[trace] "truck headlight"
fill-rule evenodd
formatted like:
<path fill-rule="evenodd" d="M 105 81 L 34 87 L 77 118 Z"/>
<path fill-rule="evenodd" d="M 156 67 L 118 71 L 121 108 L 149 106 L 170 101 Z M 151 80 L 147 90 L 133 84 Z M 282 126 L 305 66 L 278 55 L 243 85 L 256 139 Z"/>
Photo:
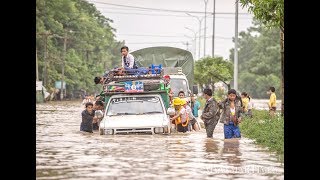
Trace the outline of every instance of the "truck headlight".
<path fill-rule="evenodd" d="M 154 130 L 155 133 L 163 133 L 164 131 L 163 127 L 155 127 Z"/>
<path fill-rule="evenodd" d="M 114 130 L 112 129 L 105 129 L 105 134 L 109 135 L 113 135 L 114 134 Z"/>

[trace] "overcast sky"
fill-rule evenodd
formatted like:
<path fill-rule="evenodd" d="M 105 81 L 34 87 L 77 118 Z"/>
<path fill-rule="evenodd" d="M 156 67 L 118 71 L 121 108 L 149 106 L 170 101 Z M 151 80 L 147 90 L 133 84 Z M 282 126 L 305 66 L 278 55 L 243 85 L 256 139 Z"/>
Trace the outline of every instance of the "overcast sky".
<path fill-rule="evenodd" d="M 124 40 L 130 51 L 141 49 L 146 47 L 159 46 L 169 46 L 187 49 L 194 54 L 194 58 L 198 60 L 199 44 L 199 19 L 189 16 L 185 11 L 200 13 L 188 13 L 202 19 L 201 42 L 200 57 L 203 57 L 204 49 L 204 20 L 205 0 L 88 0 L 89 2 L 94 3 L 99 11 L 105 16 L 113 20 L 112 27 L 116 29 L 116 39 L 121 41 Z M 230 54 L 229 50 L 235 46 L 231 38 L 235 36 L 235 14 L 222 14 L 225 13 L 235 13 L 235 0 L 216 0 L 215 41 L 215 56 L 221 56 L 228 60 Z M 253 15 L 248 13 L 247 9 L 242 9 L 239 3 L 239 11 L 238 32 L 243 31 L 252 25 L 252 19 Z M 206 45 L 205 55 L 212 55 L 212 40 L 213 18 L 212 14 L 207 14 Z M 213 0 L 207 0 L 207 12 L 213 12 Z M 155 9 L 173 10 L 183 12 L 160 11 Z M 196 42 L 193 40 L 195 36 L 196 32 Z M 142 8 L 135 8 L 133 7 L 144 7 Z M 150 9 L 143 9 L 143 8 L 152 8 Z"/>

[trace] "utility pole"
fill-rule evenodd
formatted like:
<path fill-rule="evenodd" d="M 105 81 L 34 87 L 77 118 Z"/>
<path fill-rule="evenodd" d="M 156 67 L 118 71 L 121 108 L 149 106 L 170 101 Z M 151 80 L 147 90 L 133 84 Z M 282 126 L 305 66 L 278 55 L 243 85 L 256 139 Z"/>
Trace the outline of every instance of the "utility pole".
<path fill-rule="evenodd" d="M 66 55 L 67 41 L 67 37 L 68 39 L 67 35 L 67 31 L 65 29 L 64 42 L 64 48 L 62 62 L 62 68 L 61 83 L 60 100 L 64 99 L 63 98 L 63 90 L 64 92 L 63 84 L 65 84 L 64 81 L 64 76 L 65 60 Z"/>
<path fill-rule="evenodd" d="M 212 56 L 214 59 L 214 46 L 215 42 L 214 44 L 215 40 L 215 2 L 217 1 L 213 0 L 213 27 L 212 42 Z"/>
<path fill-rule="evenodd" d="M 44 40 L 44 61 L 43 72 L 42 76 L 43 84 L 46 88 L 47 82 L 47 42 L 48 36 L 49 36 L 53 34 L 47 31 L 46 31 L 42 33 L 37 33 L 37 34 L 42 36 Z"/>
<path fill-rule="evenodd" d="M 203 57 L 205 57 L 206 47 L 206 13 L 208 0 L 204 0 L 205 4 L 205 17 L 204 21 L 205 19 L 204 26 L 204 48 Z"/>
<path fill-rule="evenodd" d="M 200 19 L 199 17 L 191 15 L 192 14 L 186 13 L 188 15 L 192 17 L 198 18 L 197 19 L 199 22 L 199 37 L 198 48 L 199 46 L 198 50 L 199 48 L 198 53 L 198 59 L 200 59 L 201 49 L 200 51 L 201 47 L 201 27 L 202 21 L 204 17 L 203 17 Z"/>
<path fill-rule="evenodd" d="M 238 0 L 236 0 L 235 7 L 236 8 L 235 11 L 236 11 L 235 16 L 235 40 L 234 57 L 234 88 L 237 92 L 238 88 Z"/>
<path fill-rule="evenodd" d="M 284 115 L 284 29 L 281 29 L 280 32 L 280 39 L 281 55 L 281 115 Z"/>
<path fill-rule="evenodd" d="M 36 50 L 36 81 L 39 81 L 38 72 L 38 64 L 37 51 L 37 47 Z"/>
<path fill-rule="evenodd" d="M 186 27 L 185 28 L 189 30 L 194 34 L 194 38 L 187 36 L 185 37 L 191 38 L 193 40 L 194 44 L 194 51 L 193 49 L 194 55 L 193 54 L 194 58 L 196 55 L 196 44 L 197 32 L 196 32 L 190 28 Z M 195 58 L 193 59 L 195 60 Z"/>
<path fill-rule="evenodd" d="M 198 53 L 198 61 L 200 59 L 200 55 L 201 43 L 201 23 L 203 19 L 199 20 L 199 43 L 198 41 L 199 45 L 198 43 L 199 48 Z"/>
<path fill-rule="evenodd" d="M 191 39 L 193 43 L 192 42 L 193 46 L 192 44 L 193 48 L 193 51 L 192 54 L 194 58 L 196 55 L 196 37 L 197 39 L 196 35 L 193 37 L 189 37 L 191 36 L 183 35 L 186 37 Z M 194 60 L 195 62 L 195 57 Z"/>
<path fill-rule="evenodd" d="M 185 42 L 181 42 L 185 45 L 186 45 L 186 50 L 188 51 L 189 42 L 187 40 L 186 44 Z"/>

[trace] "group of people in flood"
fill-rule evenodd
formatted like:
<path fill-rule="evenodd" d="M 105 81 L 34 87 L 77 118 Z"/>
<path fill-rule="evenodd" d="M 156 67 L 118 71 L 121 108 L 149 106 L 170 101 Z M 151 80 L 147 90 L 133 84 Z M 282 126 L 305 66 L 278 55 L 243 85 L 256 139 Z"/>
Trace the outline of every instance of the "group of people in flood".
<path fill-rule="evenodd" d="M 212 138 L 215 127 L 219 121 L 224 124 L 224 139 L 237 138 L 241 138 L 241 133 L 239 128 L 239 124 L 244 116 L 253 117 L 252 111 L 253 105 L 250 97 L 247 92 L 242 92 L 240 97 L 235 89 L 228 90 L 226 98 L 218 103 L 213 97 L 213 93 L 211 89 L 207 88 L 203 90 L 203 97 L 206 101 L 200 118 L 198 112 L 200 108 L 200 104 L 195 95 L 191 95 L 190 99 L 186 98 L 185 91 L 180 91 L 177 98 L 172 98 L 172 91 L 170 91 L 170 86 L 168 86 L 169 91 L 167 91 L 170 97 L 170 105 L 172 105 L 174 109 L 174 115 L 171 115 L 170 120 L 174 128 L 178 132 L 183 132 L 200 131 L 199 119 L 203 121 L 205 128 L 207 137 Z M 90 132 L 91 133 L 95 130 L 99 130 L 99 123 L 103 117 L 99 116 L 95 113 L 99 111 L 103 113 L 105 109 L 103 101 L 99 100 L 95 101 L 93 97 L 86 97 L 82 103 L 85 107 L 81 114 L 82 116 L 82 121 L 80 127 L 80 131 Z M 128 47 L 125 46 L 120 49 L 122 54 L 121 61 L 122 68 L 138 69 L 137 66 L 132 55 L 128 53 Z M 268 93 L 270 94 L 269 107 L 270 116 L 273 116 L 276 110 L 276 101 L 275 88 L 270 86 Z M 94 82 L 97 84 L 104 84 L 106 77 L 95 77 Z"/>
<path fill-rule="evenodd" d="M 244 111 L 243 104 L 242 106 L 241 98 L 237 98 L 237 93 L 233 88 L 227 92 L 228 96 L 224 101 L 218 102 L 212 97 L 213 93 L 211 89 L 208 88 L 203 90 L 203 96 L 206 101 L 205 106 L 201 115 L 200 118 L 204 123 L 205 128 L 208 139 L 213 137 L 213 132 L 219 120 L 224 124 L 224 136 L 226 139 L 233 138 L 240 138 L 241 136 L 240 130 L 238 125 L 241 121 L 242 115 Z M 172 117 L 170 119 L 178 132 L 197 131 L 200 129 L 198 121 L 195 115 L 198 116 L 198 111 L 200 108 L 200 104 L 198 101 L 192 100 L 193 105 L 191 109 L 186 99 L 183 91 L 179 91 L 179 97 L 173 99 L 173 103 L 175 111 L 175 115 Z M 247 97 L 244 94 L 243 97 Z M 248 108 L 246 104 L 247 110 Z M 249 103 L 246 101 L 247 104 Z M 194 97 L 191 98 L 194 99 Z"/>
<path fill-rule="evenodd" d="M 174 106 L 175 112 L 175 113 L 170 119 L 175 128 L 178 132 L 196 131 L 200 131 L 200 126 L 197 119 L 198 117 L 198 111 L 200 108 L 200 104 L 196 99 L 194 95 L 191 97 L 191 101 L 188 100 L 185 96 L 185 95 L 184 91 L 180 91 L 178 94 L 179 97 L 173 99 L 173 101 L 172 105 Z"/>
<path fill-rule="evenodd" d="M 91 102 L 87 102 L 86 101 L 84 109 L 85 108 L 81 113 L 82 119 L 80 126 L 80 131 L 89 132 L 89 133 L 93 133 L 93 130 L 98 130 L 99 128 L 99 124 L 102 119 L 104 111 L 105 111 L 104 104 L 102 101 L 98 100 L 99 101 Z"/>
<path fill-rule="evenodd" d="M 212 89 L 204 89 L 203 94 L 204 98 L 206 99 L 206 103 L 201 116 L 200 117 L 203 121 L 206 129 L 207 137 L 212 137 L 215 127 L 219 121 L 224 124 L 224 139 L 237 138 L 241 138 L 241 134 L 239 124 L 244 116 L 252 117 L 253 116 L 252 112 L 253 104 L 250 96 L 246 92 L 242 92 L 240 97 L 238 96 L 236 90 L 230 89 L 227 93 L 227 98 L 222 101 L 218 102 L 212 97 Z M 276 109 L 276 100 L 275 89 L 274 87 L 270 87 L 267 93 L 270 94 L 269 104 L 268 102 L 270 116 L 274 116 Z"/>

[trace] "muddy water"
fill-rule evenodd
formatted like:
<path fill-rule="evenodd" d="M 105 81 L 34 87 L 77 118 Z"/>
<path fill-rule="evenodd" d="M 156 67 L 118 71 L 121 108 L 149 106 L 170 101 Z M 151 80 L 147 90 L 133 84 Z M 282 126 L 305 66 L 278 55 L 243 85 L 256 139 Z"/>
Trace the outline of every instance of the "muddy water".
<path fill-rule="evenodd" d="M 213 139 L 207 139 L 204 129 L 199 132 L 194 133 L 174 134 L 168 136 L 154 135 L 125 135 L 101 136 L 96 132 L 89 134 L 79 132 L 81 117 L 80 115 L 82 108 L 79 101 L 71 102 L 53 102 L 42 104 L 37 104 L 36 123 L 36 179 L 43 179 L 160 179 L 262 179 L 284 179 L 284 172 L 283 164 L 279 162 L 277 156 L 268 152 L 264 149 L 253 144 L 251 140 L 244 138 L 240 139 L 226 140 L 223 139 L 223 128 L 220 123 L 217 125 Z"/>

